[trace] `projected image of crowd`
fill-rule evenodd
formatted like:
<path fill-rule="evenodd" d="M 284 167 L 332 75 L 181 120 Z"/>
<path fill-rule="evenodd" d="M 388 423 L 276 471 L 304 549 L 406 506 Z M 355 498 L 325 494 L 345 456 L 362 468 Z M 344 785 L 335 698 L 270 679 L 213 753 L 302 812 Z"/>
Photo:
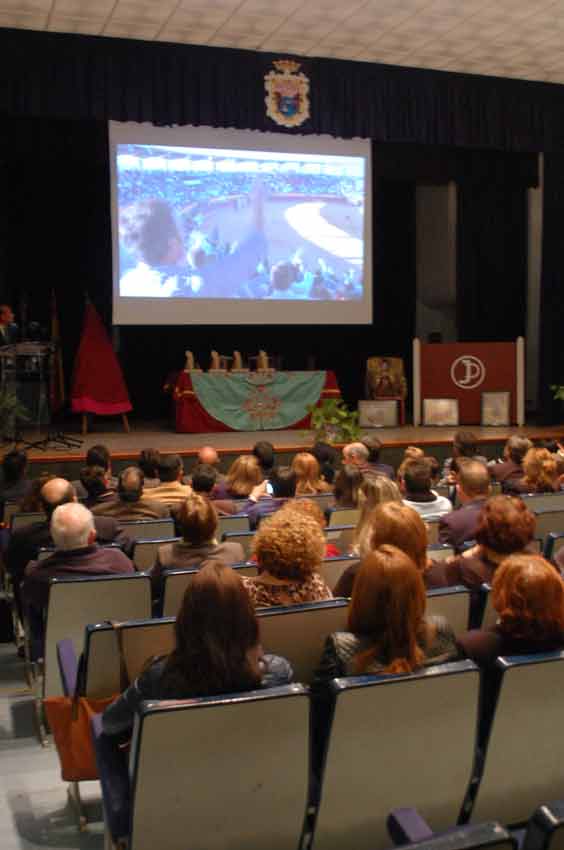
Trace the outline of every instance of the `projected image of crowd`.
<path fill-rule="evenodd" d="M 142 171 L 131 169 L 120 172 L 118 190 L 120 295 L 135 297 L 169 297 L 348 301 L 362 299 L 362 263 L 353 266 L 342 262 L 331 264 L 326 255 L 305 261 L 300 243 L 304 240 L 299 231 L 286 256 L 271 258 L 272 250 L 265 233 L 265 201 L 272 199 L 345 201 L 353 208 L 363 202 L 354 181 L 321 174 L 270 174 L 263 177 L 248 173 L 189 175 L 168 170 Z M 214 219 L 224 211 L 240 216 L 244 235 L 240 240 L 226 239 Z"/>

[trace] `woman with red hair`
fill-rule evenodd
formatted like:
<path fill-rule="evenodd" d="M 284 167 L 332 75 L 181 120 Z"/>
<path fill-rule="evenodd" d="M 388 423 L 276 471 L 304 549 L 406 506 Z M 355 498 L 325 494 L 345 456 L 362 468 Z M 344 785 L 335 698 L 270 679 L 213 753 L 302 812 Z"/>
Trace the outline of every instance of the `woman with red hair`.
<path fill-rule="evenodd" d="M 292 459 L 291 468 L 296 476 L 296 496 L 302 496 L 313 495 L 330 491 L 331 487 L 321 478 L 320 467 L 318 462 L 314 455 L 308 452 L 300 452 Z"/>
<path fill-rule="evenodd" d="M 411 558 L 395 546 L 383 544 L 364 558 L 355 580 L 348 620 L 348 631 L 334 633 L 327 639 L 321 662 L 316 675 L 317 684 L 341 676 L 389 673 L 410 673 L 425 665 L 436 664 L 455 659 L 458 654 L 452 629 L 444 618 L 436 617 L 425 618 L 426 592 L 421 572 Z"/>
<path fill-rule="evenodd" d="M 492 601 L 499 618 L 496 624 L 492 629 L 470 631 L 460 637 L 458 642 L 466 655 L 481 664 L 491 664 L 498 655 L 516 655 L 550 651 L 561 648 L 564 643 L 564 581 L 556 568 L 538 554 L 522 554 L 507 557 L 496 571 L 492 584 Z"/>

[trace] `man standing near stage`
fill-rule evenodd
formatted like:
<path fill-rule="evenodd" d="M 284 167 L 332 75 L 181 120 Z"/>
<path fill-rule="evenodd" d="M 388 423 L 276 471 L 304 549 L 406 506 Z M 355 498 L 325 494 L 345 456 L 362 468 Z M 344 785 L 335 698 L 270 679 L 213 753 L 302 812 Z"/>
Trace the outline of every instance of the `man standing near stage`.
<path fill-rule="evenodd" d="M 14 324 L 14 315 L 10 306 L 3 303 L 0 307 L 0 347 L 14 343 L 16 340 L 16 328 Z"/>

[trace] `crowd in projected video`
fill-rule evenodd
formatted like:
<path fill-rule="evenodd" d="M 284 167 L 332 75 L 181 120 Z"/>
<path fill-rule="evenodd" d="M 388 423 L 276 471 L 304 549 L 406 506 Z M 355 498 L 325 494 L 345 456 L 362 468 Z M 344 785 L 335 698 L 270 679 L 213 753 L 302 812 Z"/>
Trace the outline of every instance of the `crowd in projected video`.
<path fill-rule="evenodd" d="M 119 231 L 119 294 L 123 297 L 139 297 L 321 301 L 357 301 L 363 299 L 365 158 L 358 156 L 338 156 L 121 144 L 117 146 L 117 192 Z"/>

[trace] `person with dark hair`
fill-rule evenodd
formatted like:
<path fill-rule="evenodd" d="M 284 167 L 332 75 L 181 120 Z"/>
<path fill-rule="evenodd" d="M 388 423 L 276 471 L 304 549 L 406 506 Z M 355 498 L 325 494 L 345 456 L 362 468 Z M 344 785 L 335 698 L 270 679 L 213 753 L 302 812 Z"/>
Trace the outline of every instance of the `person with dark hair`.
<path fill-rule="evenodd" d="M 188 485 L 183 484 L 182 481 L 184 474 L 183 462 L 180 456 L 176 454 L 163 455 L 159 455 L 158 474 L 161 483 L 158 486 L 150 488 L 144 493 L 149 499 L 158 501 L 170 506 L 174 506 L 183 501 L 192 493 L 192 488 Z"/>
<path fill-rule="evenodd" d="M 296 494 L 297 478 L 295 472 L 289 467 L 275 467 L 270 474 L 270 478 L 257 485 L 250 494 L 249 499 L 241 508 L 241 512 L 248 514 L 251 529 L 256 528 L 262 517 L 275 513 L 289 499 L 294 498 Z"/>
<path fill-rule="evenodd" d="M 392 466 L 380 462 L 380 455 L 382 447 L 382 441 L 375 436 L 368 435 L 362 437 L 361 441 L 368 451 L 368 456 L 366 464 L 368 470 L 376 474 L 384 475 L 393 480 L 395 479 L 395 473 Z"/>
<path fill-rule="evenodd" d="M 138 466 L 131 466 L 123 469 L 118 478 L 118 486 L 117 493 L 113 494 L 111 499 L 105 499 L 94 505 L 91 509 L 94 516 L 108 516 L 129 521 L 141 519 L 164 519 L 171 515 L 166 504 L 144 495 L 144 473 Z M 148 493 L 152 492 L 150 487 Z"/>
<path fill-rule="evenodd" d="M 80 481 L 88 496 L 83 501 L 88 508 L 113 500 L 115 496 L 115 490 L 108 486 L 107 471 L 101 466 L 84 466 L 80 472 Z"/>
<path fill-rule="evenodd" d="M 315 684 L 327 683 L 335 677 L 387 673 L 410 673 L 423 666 L 455 660 L 459 655 L 453 631 L 443 617 L 425 617 L 426 595 L 421 572 L 409 556 L 393 545 L 383 544 L 362 559 L 354 585 L 348 619 L 348 630 L 331 634 L 327 639 L 323 655 L 315 676 Z"/>
<path fill-rule="evenodd" d="M 338 458 L 338 453 L 336 449 L 328 443 L 322 441 L 318 441 L 311 447 L 311 453 L 319 463 L 321 476 L 329 485 L 333 484 L 336 472 L 336 466 Z"/>
<path fill-rule="evenodd" d="M 158 474 L 158 470 L 160 459 L 160 454 L 158 450 L 154 448 L 140 450 L 139 458 L 137 464 L 142 471 L 144 476 L 144 488 L 149 489 L 157 486 L 161 483 Z"/>
<path fill-rule="evenodd" d="M 350 464 L 346 464 L 340 469 L 335 478 L 334 485 L 335 507 L 344 508 L 355 508 L 359 507 L 359 499 L 360 489 L 363 479 L 362 471 L 356 465 Z"/>
<path fill-rule="evenodd" d="M 446 459 L 443 466 L 442 479 L 445 483 L 456 484 L 455 473 L 458 469 L 456 464 L 452 464 L 460 458 L 466 458 L 479 461 L 487 465 L 487 459 L 482 455 L 477 454 L 477 450 L 478 441 L 476 436 L 473 432 L 467 431 L 460 431 L 455 433 L 453 444 L 452 456 Z"/>
<path fill-rule="evenodd" d="M 213 506 L 219 515 L 230 515 L 237 512 L 238 508 L 234 501 L 227 499 L 215 499 L 214 492 L 218 478 L 218 470 L 212 465 L 200 462 L 192 470 L 191 476 L 192 488 L 194 492 L 204 495 L 213 500 Z"/>
<path fill-rule="evenodd" d="M 258 462 L 264 477 L 268 478 L 274 466 L 275 458 L 273 444 L 268 441 L 257 441 L 252 449 L 252 453 Z"/>
<path fill-rule="evenodd" d="M 460 552 L 465 542 L 474 539 L 480 513 L 489 494 L 490 484 L 488 469 L 479 461 L 468 460 L 460 466 L 456 488 L 457 496 L 460 507 L 444 515 L 439 522 L 439 542 L 453 546 L 456 552 Z"/>
<path fill-rule="evenodd" d="M 5 501 L 18 501 L 24 498 L 30 490 L 31 486 L 31 481 L 26 478 L 28 463 L 27 453 L 22 450 L 14 450 L 6 453 L 2 462 L 2 468 L 3 484 L 0 493 L 0 519 L 3 518 L 4 508 Z"/>
<path fill-rule="evenodd" d="M 492 463 L 488 467 L 491 478 L 495 481 L 500 482 L 503 491 L 507 492 L 509 483 L 522 478 L 524 474 L 523 465 L 523 460 L 526 454 L 533 444 L 528 438 L 518 435 L 512 435 L 507 441 L 505 445 L 503 454 L 504 460 L 499 463 Z"/>
<path fill-rule="evenodd" d="M 431 489 L 431 468 L 426 458 L 409 460 L 402 465 L 402 471 L 399 481 L 404 503 L 415 510 L 424 518 L 446 514 L 452 512 L 452 505 L 449 499 L 439 495 Z"/>
<path fill-rule="evenodd" d="M 116 701 L 105 710 L 102 720 L 103 730 L 106 735 L 130 736 L 136 711 L 144 700 L 184 699 L 233 693 L 289 683 L 294 675 L 288 662 L 279 656 L 265 655 L 260 645 L 259 624 L 252 604 L 240 579 L 231 568 L 219 561 L 210 560 L 198 573 L 187 588 L 175 625 L 175 649 L 169 656 L 155 660 Z"/>
<path fill-rule="evenodd" d="M 100 467 L 105 471 L 106 475 L 107 487 L 114 491 L 117 487 L 117 479 L 112 474 L 111 455 L 109 450 L 104 444 L 98 444 L 93 446 L 87 451 L 85 459 L 85 467 Z M 89 494 L 80 479 L 71 482 L 76 491 L 78 499 L 83 500 L 89 498 Z"/>

